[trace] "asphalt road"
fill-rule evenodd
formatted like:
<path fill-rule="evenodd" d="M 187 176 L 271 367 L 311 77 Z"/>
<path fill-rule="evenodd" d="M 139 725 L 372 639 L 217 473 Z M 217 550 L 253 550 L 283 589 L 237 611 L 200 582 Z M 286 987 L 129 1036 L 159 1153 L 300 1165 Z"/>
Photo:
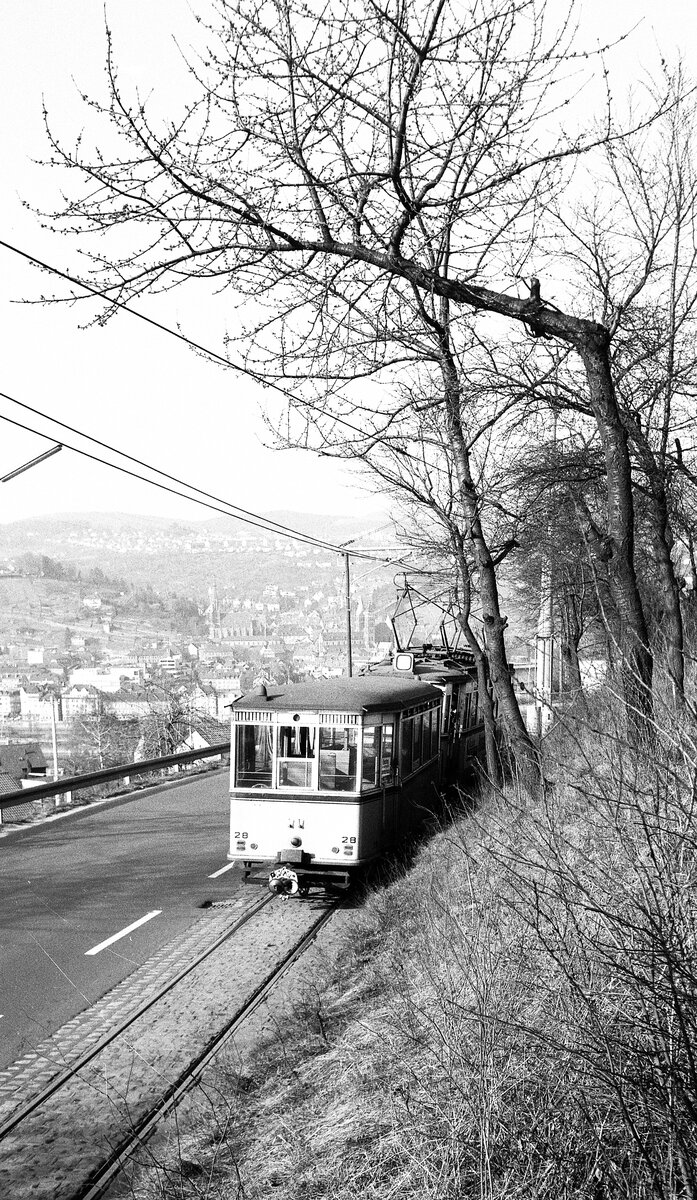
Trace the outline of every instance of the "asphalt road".
<path fill-rule="evenodd" d="M 228 846 L 228 772 L 223 769 L 155 794 L 144 792 L 128 802 L 33 827 L 22 834 L 0 838 L 0 1068 L 7 1065 L 105 993 L 171 939 L 201 917 L 201 904 L 230 897 L 240 886 L 237 870 L 228 870 L 214 879 L 208 877 L 225 866 Z M 101 949 L 101 944 L 143 918 L 149 919 Z"/>

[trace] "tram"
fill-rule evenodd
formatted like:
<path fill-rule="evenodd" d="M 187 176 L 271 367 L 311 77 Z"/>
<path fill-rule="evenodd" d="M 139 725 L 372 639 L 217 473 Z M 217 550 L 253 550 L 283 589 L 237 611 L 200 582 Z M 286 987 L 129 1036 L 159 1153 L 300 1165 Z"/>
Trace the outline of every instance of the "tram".
<path fill-rule="evenodd" d="M 441 788 L 475 751 L 481 736 L 473 663 L 461 654 L 458 661 L 404 653 L 357 676 L 308 681 L 279 688 L 264 684 L 232 704 L 230 839 L 229 860 L 243 863 L 246 878 L 266 862 L 272 866 L 267 882 L 272 891 L 293 895 L 312 887 L 348 887 L 352 874 L 396 845 L 425 818 Z"/>

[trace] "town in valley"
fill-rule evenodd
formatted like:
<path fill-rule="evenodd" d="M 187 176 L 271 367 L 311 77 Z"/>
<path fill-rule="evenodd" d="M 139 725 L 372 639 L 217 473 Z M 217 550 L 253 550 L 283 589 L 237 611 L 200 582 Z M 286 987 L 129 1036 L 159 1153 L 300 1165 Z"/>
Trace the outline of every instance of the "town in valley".
<path fill-rule="evenodd" d="M 224 518 L 195 522 L 96 513 L 23 520 L 0 528 L 0 795 L 56 774 L 69 776 L 225 741 L 229 735 L 229 704 L 260 681 L 282 684 L 302 678 L 340 675 L 346 671 L 346 596 L 343 558 L 328 550 Z M 393 637 L 390 619 L 395 604 L 394 568 L 370 561 L 356 566 L 351 588 L 352 652 L 357 668 L 388 653 Z M 367 547 L 385 542 L 384 517 L 372 519 L 304 518 L 307 529 L 322 526 L 333 542 L 351 533 Z M 282 514 L 289 523 L 303 520 L 296 514 Z"/>

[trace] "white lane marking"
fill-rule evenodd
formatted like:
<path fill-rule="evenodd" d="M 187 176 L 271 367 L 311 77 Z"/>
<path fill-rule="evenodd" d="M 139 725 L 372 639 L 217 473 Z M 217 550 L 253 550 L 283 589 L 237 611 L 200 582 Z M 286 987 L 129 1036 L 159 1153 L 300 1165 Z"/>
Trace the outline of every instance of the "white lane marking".
<path fill-rule="evenodd" d="M 85 952 L 85 956 L 93 956 L 97 954 L 114 943 L 126 936 L 131 932 L 160 914 L 163 910 L 155 910 L 142 917 L 125 928 L 89 950 Z"/>
<path fill-rule="evenodd" d="M 236 864 L 234 861 L 229 863 L 212 874 L 207 877 L 210 879 L 214 879 L 233 868 Z"/>

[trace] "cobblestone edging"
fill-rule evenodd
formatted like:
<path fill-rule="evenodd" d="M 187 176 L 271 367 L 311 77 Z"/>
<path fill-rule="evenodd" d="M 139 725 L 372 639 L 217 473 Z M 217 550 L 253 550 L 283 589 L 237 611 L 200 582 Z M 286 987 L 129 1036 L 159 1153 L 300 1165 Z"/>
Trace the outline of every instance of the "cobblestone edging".
<path fill-rule="evenodd" d="M 71 1065 L 167 983 L 199 953 L 211 945 L 238 921 L 253 901 L 247 897 L 227 903 L 224 910 L 212 909 L 211 915 L 201 919 L 164 946 L 153 956 L 91 1006 L 70 1020 L 52 1035 L 0 1071 L 0 1125 L 10 1117 L 15 1109 L 37 1095 L 63 1070 Z"/>
<path fill-rule="evenodd" d="M 17 1200 L 70 1200 L 152 1101 L 176 1081 L 188 1065 L 269 977 L 284 954 L 299 943 L 318 918 L 318 906 L 313 903 L 284 903 L 277 901 L 255 916 L 131 1027 L 3 1141 L 0 1163 L 0 1195 Z M 166 970 L 172 975 L 185 959 L 184 943 L 199 940 L 208 928 L 211 941 L 220 934 L 224 923 L 239 920 L 243 908 L 202 920 L 176 947 L 177 959 L 164 964 L 168 951 L 175 955 L 175 943 L 142 967 L 81 1019 L 93 1022 L 90 1036 L 98 1040 L 105 1023 L 117 1024 L 136 1000 L 143 1001 L 143 987 L 161 985 Z M 63 1056 L 73 1054 L 73 1062 L 85 1049 L 86 1028 L 77 1017 L 47 1042 Z M 36 1086 L 41 1065 L 29 1056 L 23 1058 L 26 1086 Z M 18 1085 L 15 1080 L 15 1106 Z"/>

